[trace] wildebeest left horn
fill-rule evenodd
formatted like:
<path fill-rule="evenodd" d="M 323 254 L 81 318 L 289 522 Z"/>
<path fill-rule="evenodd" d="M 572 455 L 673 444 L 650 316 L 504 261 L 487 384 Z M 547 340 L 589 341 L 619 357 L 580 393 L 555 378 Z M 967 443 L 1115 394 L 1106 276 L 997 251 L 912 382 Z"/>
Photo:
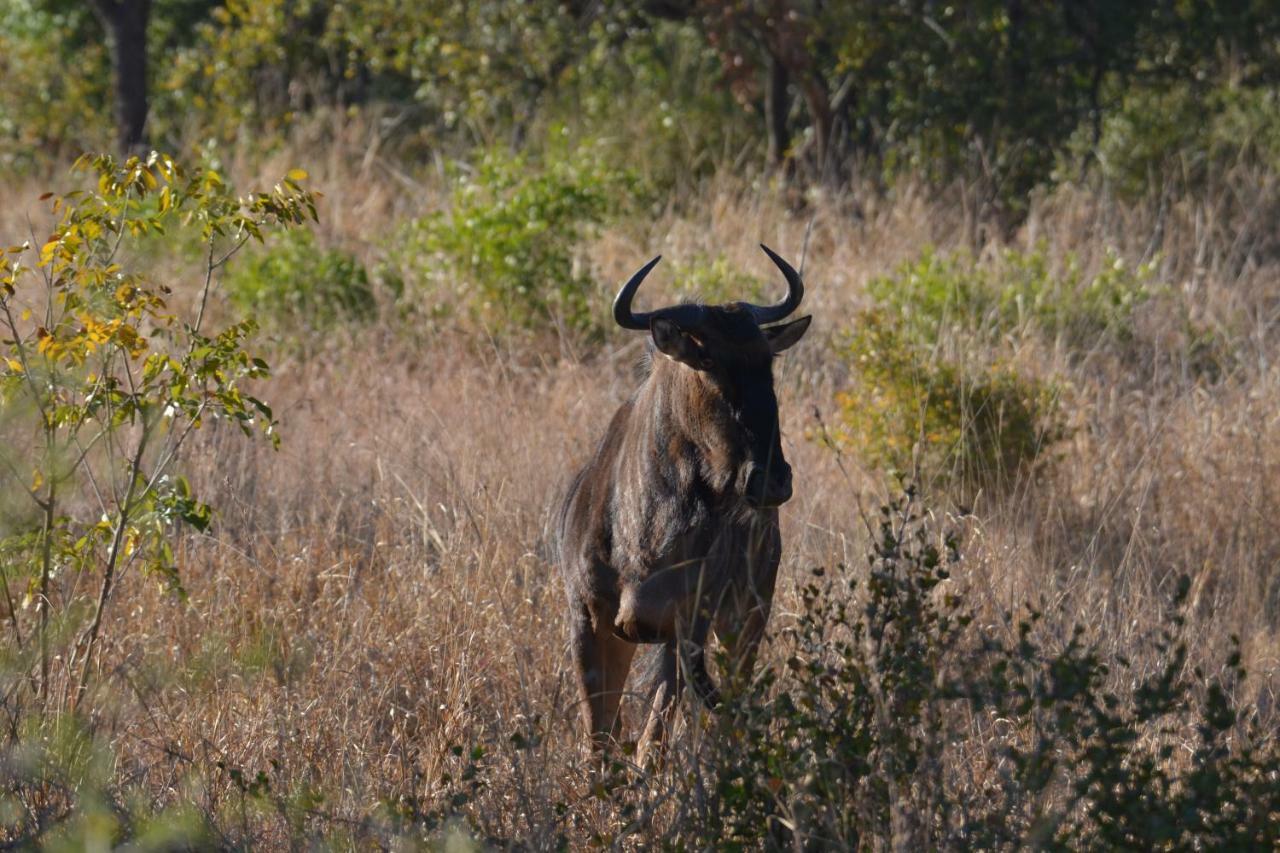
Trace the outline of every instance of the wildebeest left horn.
<path fill-rule="evenodd" d="M 661 255 L 654 258 L 634 274 L 622 287 L 615 298 L 613 310 L 615 320 L 620 327 L 633 330 L 648 331 L 652 313 L 644 313 L 636 314 L 632 312 L 631 305 L 632 299 L 640 284 L 661 259 Z"/>
<path fill-rule="evenodd" d="M 769 306 L 745 305 L 759 325 L 780 321 L 795 311 L 803 298 L 804 286 L 800 274 L 787 262 L 762 242 L 761 247 L 782 273 L 788 284 L 788 293 L 782 302 Z M 647 268 L 641 272 L 648 272 Z"/>

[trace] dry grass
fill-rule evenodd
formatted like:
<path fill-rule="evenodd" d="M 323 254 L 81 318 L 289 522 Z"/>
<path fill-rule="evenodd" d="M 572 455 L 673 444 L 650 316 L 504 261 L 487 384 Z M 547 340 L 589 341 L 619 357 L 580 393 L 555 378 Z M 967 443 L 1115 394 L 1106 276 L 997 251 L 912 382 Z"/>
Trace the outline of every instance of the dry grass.
<path fill-rule="evenodd" d="M 180 603 L 138 574 L 124 576 L 109 615 L 92 715 L 116 755 L 115 778 L 135 783 L 158 803 L 190 797 L 234 839 L 282 845 L 293 813 L 315 837 L 386 840 L 382 803 L 437 805 L 442 773 L 458 774 L 468 761 L 449 748 L 490 743 L 488 786 L 463 808 L 492 834 L 543 848 L 563 832 L 575 845 L 616 835 L 629 821 L 591 792 L 593 763 L 580 744 L 564 645 L 564 599 L 555 567 L 547 561 L 548 518 L 566 481 L 637 380 L 638 343 L 618 333 L 597 353 L 573 347 L 513 355 L 463 335 L 428 339 L 392 322 L 338 331 L 306 357 L 281 352 L 260 396 L 272 402 L 284 429 L 279 453 L 228 430 L 208 429 L 190 450 L 188 470 L 198 493 L 220 511 L 211 535 L 185 538 L 179 558 L 189 601 Z M 1280 265 L 1261 244 L 1253 255 L 1209 224 L 1209 208 L 1148 214 L 1064 189 L 1038 206 L 1020 241 L 1045 240 L 1056 264 L 1072 251 L 1088 269 L 1110 244 L 1132 259 L 1161 251 L 1160 278 L 1177 297 L 1153 302 L 1142 318 L 1148 356 L 1127 361 L 1102 353 L 1080 360 L 1034 346 L 1018 356 L 1035 372 L 1067 381 L 1073 437 L 1053 450 L 1054 459 L 1003 495 L 980 499 L 958 580 L 975 594 L 989 631 L 1030 602 L 1043 602 L 1063 625 L 1080 620 L 1109 648 L 1141 662 L 1151 652 L 1133 640 L 1156 621 L 1178 574 L 1193 577 L 1195 662 L 1218 661 L 1232 632 L 1242 638 L 1251 702 L 1272 718 L 1280 672 L 1280 526 L 1280 374 L 1270 361 Z M 805 272 L 816 332 L 779 366 L 786 453 L 796 470 L 797 496 L 783 511 L 785 554 L 776 620 L 795 612 L 794 578 L 803 567 L 862 562 L 868 536 L 860 514 L 885 495 L 877 473 L 802 437 L 836 415 L 831 396 L 845 372 L 830 343 L 865 301 L 864 285 L 930 244 L 957 248 L 972 230 L 951 204 L 906 191 L 856 219 L 838 206 L 817 206 Z M 740 268 L 767 277 L 759 240 L 797 257 L 809 215 L 794 216 L 777 197 L 721 186 L 657 222 L 607 229 L 585 250 L 607 301 L 614 283 L 656 250 L 675 258 L 722 251 Z M 438 200 L 438 181 L 385 165 L 357 138 L 231 168 L 246 175 L 275 175 L 283 164 L 304 163 L 326 197 L 321 234 L 372 260 L 395 223 Z M 1182 312 L 1230 337 L 1238 357 L 1220 382 L 1197 380 L 1179 371 Z M 240 813 L 244 801 L 221 767 L 267 772 L 273 792 L 288 800 L 309 789 L 323 795 L 290 811 Z M 680 800 L 654 796 L 626 831 L 653 838 L 679 816 Z M 3 232 L 25 234 L 24 210 L 36 208 L 34 185 L 7 186 Z M 531 750 L 512 746 L 514 733 L 542 737 Z M 674 776 L 650 779 L 654 791 L 674 790 Z M 672 282 L 655 273 L 655 299 Z"/>

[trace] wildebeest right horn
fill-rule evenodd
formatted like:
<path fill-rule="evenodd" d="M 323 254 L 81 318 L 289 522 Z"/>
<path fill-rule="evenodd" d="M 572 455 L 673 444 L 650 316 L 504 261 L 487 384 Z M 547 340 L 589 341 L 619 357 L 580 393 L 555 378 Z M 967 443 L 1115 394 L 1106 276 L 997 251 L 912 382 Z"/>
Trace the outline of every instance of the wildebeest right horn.
<path fill-rule="evenodd" d="M 615 320 L 619 326 L 631 330 L 648 331 L 652 313 L 644 313 L 636 314 L 632 312 L 631 305 L 632 299 L 640 284 L 661 259 L 659 254 L 635 273 L 622 287 L 615 298 L 613 310 Z"/>
<path fill-rule="evenodd" d="M 788 284 L 788 293 L 782 302 L 769 306 L 745 305 L 760 326 L 781 320 L 793 313 L 800 304 L 804 293 L 804 285 L 801 277 L 795 269 L 766 245 L 762 243 L 761 247 L 782 273 Z"/>

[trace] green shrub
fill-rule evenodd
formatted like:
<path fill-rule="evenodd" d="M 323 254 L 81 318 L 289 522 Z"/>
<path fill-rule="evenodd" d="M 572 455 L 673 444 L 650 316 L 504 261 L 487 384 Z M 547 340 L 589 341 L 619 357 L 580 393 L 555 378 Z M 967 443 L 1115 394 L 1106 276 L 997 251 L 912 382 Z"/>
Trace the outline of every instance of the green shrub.
<path fill-rule="evenodd" d="M 1243 164 L 1258 165 L 1273 172 L 1280 167 L 1280 97 L 1272 86 L 1259 87 L 1220 85 L 1203 91 L 1185 83 L 1153 89 L 1137 88 L 1127 91 L 1103 122 L 1095 148 L 1091 134 L 1080 131 L 1074 144 L 1078 157 L 1091 150 L 1107 183 L 1126 198 L 1134 199 L 1172 187 L 1193 191 L 1205 189 L 1209 180 Z"/>
<path fill-rule="evenodd" d="M 112 676 L 100 666 L 101 648 L 112 639 L 120 597 L 138 590 L 118 583 L 125 573 L 144 573 L 180 600 L 185 596 L 174 543 L 180 529 L 208 530 L 213 510 L 197 498 L 182 472 L 190 433 L 215 423 L 279 441 L 272 409 L 250 393 L 270 368 L 247 349 L 256 327 L 252 320 L 217 325 L 205 310 L 216 273 L 251 240 L 315 219 L 315 197 L 299 185 L 305 173 L 293 170 L 271 192 L 236 195 L 213 169 L 187 170 L 155 151 L 147 157 L 82 156 L 75 166 L 95 189 L 48 196 L 57 222 L 38 254 L 25 244 L 8 247 L 0 258 L 0 482 L 31 508 L 0 523 L 0 589 L 15 642 L 0 646 L 0 681 L 6 684 L 4 704 L 11 728 L 0 765 L 0 836 L 20 846 L 44 846 L 63 838 L 68 848 L 103 847 L 127 832 L 191 835 L 197 847 L 201 830 L 179 806 L 172 827 L 126 816 L 105 782 L 115 762 L 102 758 L 86 725 L 99 723 L 103 707 L 92 686 Z M 197 230 L 205 245 L 203 269 L 191 279 L 154 282 L 132 251 L 140 239 L 185 228 Z M 186 310 L 168 307 L 174 285 L 187 288 Z"/>
<path fill-rule="evenodd" d="M 740 301 L 762 302 L 765 298 L 765 281 L 760 277 L 739 271 L 725 255 L 721 254 L 714 257 L 703 255 L 686 262 L 677 262 L 674 266 L 673 276 L 682 296 L 711 304 L 721 304 Z"/>
<path fill-rule="evenodd" d="M 1043 245 L 1028 252 L 1009 250 L 983 264 L 962 253 L 947 255 L 929 249 L 891 275 L 873 280 L 867 288 L 876 306 L 857 316 L 840 352 L 851 370 L 849 383 L 836 394 L 838 421 L 828 437 L 839 445 L 856 449 L 870 465 L 897 475 L 933 479 L 944 474 L 963 487 L 997 486 L 1038 458 L 1043 448 L 1064 435 L 1055 385 L 1023 374 L 999 354 L 1009 338 L 1035 334 L 1077 356 L 1092 352 L 1102 344 L 1124 354 L 1134 345 L 1136 309 L 1153 295 L 1153 264 L 1131 266 L 1113 252 L 1108 252 L 1099 273 L 1087 278 L 1072 257 L 1061 272 L 1053 272 Z"/>
<path fill-rule="evenodd" d="M 638 183 L 663 204 L 677 204 L 725 165 L 727 151 L 755 150 L 760 143 L 757 118 L 743 111 L 730 88 L 723 85 L 721 60 L 697 30 L 686 23 L 651 20 L 644 29 L 629 30 L 628 38 L 617 44 L 607 37 L 579 60 L 578 66 L 564 75 L 539 106 L 547 121 L 571 126 L 578 135 L 598 140 L 598 151 L 604 162 L 635 175 Z M 606 19 L 597 24 L 609 31 L 618 25 Z M 626 17 L 625 3 L 615 9 Z"/>
<path fill-rule="evenodd" d="M 867 464 L 897 477 L 926 478 L 949 476 L 962 486 L 1000 485 L 1036 459 L 1045 446 L 1063 434 L 1053 386 L 1021 375 L 1010 365 L 997 362 L 982 370 L 967 368 L 913 343 L 909 332 L 880 312 L 868 311 L 855 318 L 855 328 L 841 352 L 851 369 L 849 384 L 835 394 L 839 420 L 827 437 L 839 446 L 856 449 Z"/>
<path fill-rule="evenodd" d="M 629 194 L 630 178 L 605 168 L 586 151 L 537 165 L 519 157 L 492 150 L 481 157 L 473 173 L 456 169 L 449 208 L 414 221 L 397 237 L 385 275 L 425 302 L 427 314 L 444 317 L 459 312 L 493 331 L 542 328 L 560 323 L 571 330 L 595 332 L 601 328 L 593 280 L 580 263 L 575 251 L 594 226 L 604 221 Z"/>
<path fill-rule="evenodd" d="M 1063 273 L 1052 273 L 1044 245 L 1030 251 L 1006 250 L 995 261 L 982 265 L 964 254 L 944 255 L 927 248 L 918 260 L 905 263 L 892 275 L 870 281 L 867 292 L 913 342 L 922 345 L 935 343 L 944 332 L 957 328 L 987 342 L 1019 330 L 1035 330 L 1051 339 L 1059 339 L 1074 350 L 1089 350 L 1102 339 L 1123 343 L 1132 339 L 1134 310 L 1153 295 L 1154 261 L 1133 267 L 1109 249 L 1099 273 L 1086 280 L 1074 258 L 1069 258 Z"/>
<path fill-rule="evenodd" d="M 1155 294 L 1157 289 L 1152 284 L 1156 260 L 1135 266 L 1130 265 L 1113 250 L 1108 248 L 1101 271 L 1086 281 L 1083 277 L 1074 258 L 1070 258 L 1066 272 L 1057 280 L 1048 275 L 1042 251 L 1025 255 L 1006 253 L 1005 258 L 1011 273 L 1001 297 L 1006 313 L 1012 310 L 1031 319 L 1046 333 L 1060 339 L 1077 351 L 1091 348 L 1100 340 L 1109 340 L 1123 344 L 1133 341 L 1135 310 Z"/>
<path fill-rule="evenodd" d="M 369 319 L 375 313 L 376 303 L 369 277 L 360 261 L 350 253 L 336 248 L 320 249 L 311 231 L 297 230 L 285 234 L 268 246 L 246 258 L 226 276 L 226 286 L 232 302 L 243 312 L 263 323 L 286 327 L 322 330 L 344 321 Z"/>
<path fill-rule="evenodd" d="M 874 279 L 867 286 L 868 293 L 879 307 L 893 318 L 902 333 L 916 343 L 926 344 L 936 340 L 943 330 L 957 326 L 976 331 L 987 328 L 1002 319 L 999 315 L 999 293 L 997 287 L 969 257 L 959 253 L 949 256 L 927 248 L 918 259 L 902 264 L 893 275 Z"/>

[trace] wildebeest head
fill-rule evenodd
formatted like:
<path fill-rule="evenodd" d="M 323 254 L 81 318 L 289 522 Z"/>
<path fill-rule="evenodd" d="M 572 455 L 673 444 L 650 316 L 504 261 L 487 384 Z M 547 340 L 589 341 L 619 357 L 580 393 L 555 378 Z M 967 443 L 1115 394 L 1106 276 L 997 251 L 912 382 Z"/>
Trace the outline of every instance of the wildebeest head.
<path fill-rule="evenodd" d="M 792 314 L 800 304 L 804 288 L 800 275 L 784 260 L 762 243 L 762 247 L 788 282 L 788 294 L 781 302 L 764 307 L 741 302 L 722 305 L 680 304 L 645 313 L 632 312 L 631 301 L 641 282 L 660 260 L 660 255 L 638 270 L 619 292 L 614 303 L 614 318 L 622 328 L 650 332 L 656 351 L 672 360 L 683 373 L 677 379 L 690 383 L 696 391 L 685 399 L 688 410 L 680 413 L 687 425 L 692 424 L 709 463 L 719 468 L 719 477 L 751 508 L 776 507 L 792 497 L 791 468 L 784 458 L 780 441 L 777 401 L 773 387 L 772 358 L 798 341 L 807 330 L 812 317 L 806 316 L 786 324 L 772 325 Z"/>

